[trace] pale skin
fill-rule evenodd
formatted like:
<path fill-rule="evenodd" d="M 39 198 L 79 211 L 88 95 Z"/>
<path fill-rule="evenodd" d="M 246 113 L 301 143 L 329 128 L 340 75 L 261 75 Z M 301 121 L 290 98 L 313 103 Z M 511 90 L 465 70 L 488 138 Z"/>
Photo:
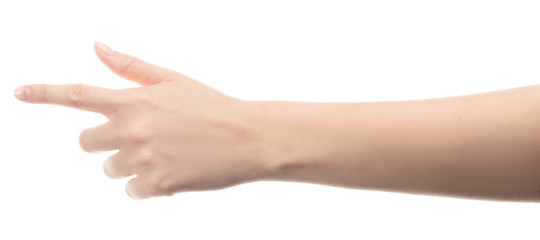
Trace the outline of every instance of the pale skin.
<path fill-rule="evenodd" d="M 119 151 L 104 161 L 104 171 L 110 178 L 123 178 L 134 176 L 126 185 L 127 194 L 135 199 L 169 195 L 181 192 L 221 189 L 239 184 L 263 180 L 296 181 L 352 188 L 488 200 L 540 202 L 540 85 L 462 96 L 422 100 L 385 102 L 329 103 L 279 101 L 247 101 L 228 96 L 180 73 L 159 67 L 96 43 L 95 50 L 100 60 L 115 73 L 124 78 L 139 83 L 141 87 L 125 89 L 108 89 L 85 85 L 25 85 L 15 90 L 15 95 L 19 100 L 30 103 L 55 104 L 104 114 L 109 119 L 105 124 L 84 130 L 80 136 L 80 145 L 86 152 Z"/>

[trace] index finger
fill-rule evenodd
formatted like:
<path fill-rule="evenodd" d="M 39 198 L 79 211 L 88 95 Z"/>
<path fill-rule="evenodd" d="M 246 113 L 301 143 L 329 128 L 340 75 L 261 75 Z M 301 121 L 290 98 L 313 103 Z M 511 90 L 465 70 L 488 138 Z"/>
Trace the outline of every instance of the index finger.
<path fill-rule="evenodd" d="M 78 109 L 95 112 L 106 114 L 110 114 L 114 107 L 111 101 L 113 97 L 112 90 L 98 87 L 81 84 L 65 85 L 58 85 L 36 84 L 34 85 L 28 85 L 17 88 L 14 93 L 15 97 L 24 102 L 43 104 L 53 104 L 76 108 Z"/>

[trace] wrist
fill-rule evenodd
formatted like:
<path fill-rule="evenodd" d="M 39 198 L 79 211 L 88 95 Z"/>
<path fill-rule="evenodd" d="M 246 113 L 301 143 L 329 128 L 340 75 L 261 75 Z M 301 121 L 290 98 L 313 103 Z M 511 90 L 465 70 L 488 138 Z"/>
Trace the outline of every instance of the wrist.
<path fill-rule="evenodd" d="M 279 101 L 248 101 L 250 115 L 250 125 L 255 152 L 255 159 L 259 164 L 261 168 L 261 173 L 258 177 L 258 180 L 293 180 L 292 178 L 299 175 L 299 173 L 308 167 L 310 158 L 308 155 L 310 151 L 306 151 L 305 146 L 313 145 L 314 139 L 297 127 L 298 124 L 303 124 L 301 117 L 302 114 L 296 114 L 300 109 L 298 105 L 302 103 Z"/>

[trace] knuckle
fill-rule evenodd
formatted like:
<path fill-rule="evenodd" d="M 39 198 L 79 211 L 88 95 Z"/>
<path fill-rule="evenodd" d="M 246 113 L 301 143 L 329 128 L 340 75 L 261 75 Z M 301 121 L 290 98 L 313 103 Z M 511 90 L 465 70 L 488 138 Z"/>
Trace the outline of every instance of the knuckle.
<path fill-rule="evenodd" d="M 159 174 L 149 180 L 149 184 L 150 190 L 151 192 L 156 194 L 157 195 L 172 195 L 173 193 L 173 185 L 168 176 L 163 174 Z"/>
<path fill-rule="evenodd" d="M 137 164 L 143 167 L 146 167 L 154 164 L 155 160 L 155 157 L 151 150 L 144 150 L 138 155 L 136 163 Z"/>
<path fill-rule="evenodd" d="M 150 107 L 155 107 L 156 105 L 152 99 L 151 95 L 145 90 L 139 89 L 126 89 L 120 92 L 122 96 L 117 98 L 114 101 L 115 105 L 130 109 L 147 109 Z"/>
<path fill-rule="evenodd" d="M 149 95 L 146 91 L 138 91 L 138 92 L 134 94 L 132 98 L 133 102 L 137 105 L 143 106 L 147 106 L 151 105 L 151 99 Z"/>
<path fill-rule="evenodd" d="M 150 139 L 151 135 L 150 131 L 146 126 L 145 128 L 145 124 L 140 123 L 133 126 L 128 130 L 126 136 L 128 141 L 134 143 L 144 143 L 148 141 Z"/>
<path fill-rule="evenodd" d="M 38 88 L 36 92 L 36 101 L 40 102 L 44 102 L 47 99 L 48 87 L 47 85 L 40 85 Z"/>
<path fill-rule="evenodd" d="M 153 105 L 151 97 L 147 91 L 135 91 L 131 93 L 129 98 L 130 102 L 133 106 L 141 107 L 145 107 L 145 108 Z"/>
<path fill-rule="evenodd" d="M 136 143 L 143 143 L 147 141 L 149 137 L 145 130 L 137 129 L 139 130 L 132 130 L 129 132 L 127 137 L 129 142 Z"/>
<path fill-rule="evenodd" d="M 87 93 L 87 86 L 83 84 L 75 84 L 77 85 L 70 86 L 68 87 L 67 92 L 67 99 L 69 103 L 76 107 L 84 104 L 85 97 Z"/>
<path fill-rule="evenodd" d="M 137 69 L 139 65 L 139 60 L 133 57 L 129 57 L 127 58 L 126 58 L 124 63 L 122 66 L 122 70 L 126 72 L 135 72 Z"/>

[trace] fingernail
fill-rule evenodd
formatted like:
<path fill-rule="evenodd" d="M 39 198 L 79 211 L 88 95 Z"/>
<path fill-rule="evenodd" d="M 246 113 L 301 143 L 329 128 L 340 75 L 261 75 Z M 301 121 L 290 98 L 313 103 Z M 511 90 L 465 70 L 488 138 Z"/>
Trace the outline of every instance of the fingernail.
<path fill-rule="evenodd" d="M 14 94 L 16 98 L 20 100 L 24 100 L 28 98 L 30 94 L 30 89 L 25 87 L 20 87 L 16 89 L 15 88 Z"/>
<path fill-rule="evenodd" d="M 111 48 L 104 44 L 99 42 L 96 42 L 96 46 L 103 52 L 107 55 L 111 56 L 114 52 Z"/>

